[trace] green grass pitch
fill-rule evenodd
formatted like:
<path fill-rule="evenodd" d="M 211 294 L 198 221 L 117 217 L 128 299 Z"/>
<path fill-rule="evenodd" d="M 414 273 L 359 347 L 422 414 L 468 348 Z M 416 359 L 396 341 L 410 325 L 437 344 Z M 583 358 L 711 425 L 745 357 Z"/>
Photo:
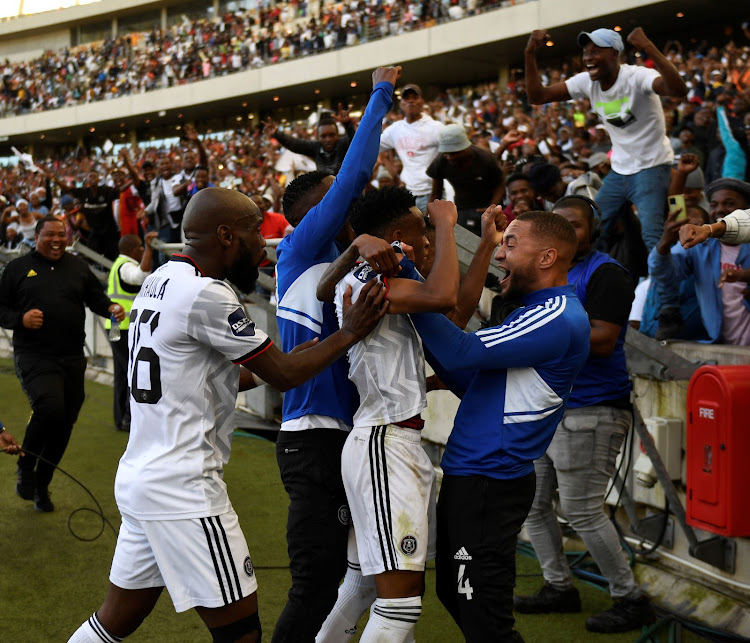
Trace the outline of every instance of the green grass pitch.
<path fill-rule="evenodd" d="M 38 515 L 31 504 L 15 496 L 15 458 L 0 454 L 0 641 L 7 643 L 40 643 L 64 641 L 99 607 L 108 586 L 108 572 L 116 540 L 108 527 L 95 542 L 83 542 L 70 535 L 67 526 L 69 516 L 77 507 L 94 506 L 84 491 L 58 471 L 50 488 L 56 512 Z M 281 483 L 272 442 L 239 434 L 235 437 L 232 457 L 225 474 L 231 499 L 239 516 L 257 570 L 261 619 L 267 641 L 282 609 L 290 583 L 285 537 L 287 499 Z M 112 416 L 112 391 L 109 387 L 86 381 L 87 397 L 61 466 L 87 486 L 102 505 L 105 514 L 117 528 L 120 520 L 113 498 L 113 483 L 118 460 L 126 445 L 127 435 L 114 431 Z M 606 636 L 589 634 L 584 627 L 585 617 L 610 606 L 608 594 L 579 582 L 585 613 L 571 615 L 520 617 L 517 627 L 528 642 L 635 641 L 636 633 Z M 210 641 L 210 636 L 195 612 L 176 614 L 166 591 L 152 614 L 128 642 Z M 461 642 L 460 632 L 437 600 L 434 590 L 434 565 L 428 570 L 423 614 L 416 628 L 416 641 L 435 642 Z M 0 420 L 21 441 L 30 409 L 8 360 L 0 360 Z M 97 534 L 101 522 L 92 513 L 78 512 L 71 519 L 77 533 L 86 538 Z M 518 556 L 518 574 L 539 573 L 537 562 Z M 540 577 L 518 578 L 518 591 L 533 592 L 541 583 Z"/>

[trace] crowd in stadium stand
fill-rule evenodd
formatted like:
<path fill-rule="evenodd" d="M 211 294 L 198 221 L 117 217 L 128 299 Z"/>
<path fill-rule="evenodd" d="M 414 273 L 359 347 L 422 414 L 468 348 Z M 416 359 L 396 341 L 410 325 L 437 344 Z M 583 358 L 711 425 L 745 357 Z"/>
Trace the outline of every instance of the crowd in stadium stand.
<path fill-rule="evenodd" d="M 0 116 L 23 114 L 125 96 L 211 78 L 374 40 L 432 26 L 440 22 L 459 19 L 501 5 L 500 0 L 463 0 L 459 2 L 436 0 L 381 2 L 363 1 L 346 4 L 325 4 L 315 16 L 307 15 L 306 3 L 278 4 L 264 8 L 227 13 L 215 21 L 204 18 L 182 21 L 166 30 L 132 34 L 58 51 L 50 51 L 35 60 L 5 64 L 2 69 L 3 83 L 0 99 Z"/>
<path fill-rule="evenodd" d="M 594 196 L 608 172 L 611 141 L 586 99 L 535 106 L 529 104 L 522 75 L 514 71 L 505 87 L 492 82 L 425 95 L 423 111 L 440 124 L 458 124 L 465 130 L 468 143 L 496 157 L 503 176 L 503 205 L 510 218 L 528 209 L 550 208 L 567 190 Z M 149 218 L 144 209 L 149 199 L 142 189 L 159 168 L 167 167 L 165 177 L 184 177 L 185 155 L 200 141 L 206 155 L 207 179 L 202 184 L 234 188 L 256 197 L 272 212 L 280 212 L 284 186 L 297 174 L 315 169 L 314 159 L 287 150 L 278 139 L 316 142 L 323 126 L 338 132 L 337 139 L 348 140 L 347 127 L 340 113 L 323 113 L 280 129 L 259 126 L 193 138 L 165 148 L 148 147 L 147 142 L 116 153 L 81 149 L 42 161 L 64 184 L 85 185 L 90 171 L 96 171 L 101 184 L 130 186 L 129 179 L 142 188 L 126 192 L 143 231 Z M 662 98 L 669 139 L 677 157 L 673 171 L 676 189 L 687 196 L 688 206 L 702 208 L 697 216 L 709 221 L 714 216 L 703 188 L 721 178 L 749 180 L 747 158 L 750 145 L 750 70 L 748 48 L 731 42 L 720 45 L 705 42 L 686 44 L 674 41 L 664 44 L 663 51 L 679 71 L 689 90 L 686 99 Z M 69 211 L 69 237 L 90 235 L 77 198 L 70 193 L 62 202 L 44 174 L 20 165 L 0 169 L 2 185 L 2 236 L 4 248 L 32 242 L 33 219 L 47 212 Z M 647 251 L 640 240 L 639 219 L 631 212 L 613 234 L 608 250 L 638 279 L 648 275 Z M 372 178 L 372 186 L 404 183 L 420 198 L 420 190 L 402 170 L 400 158 L 391 151 L 382 152 Z M 544 86 L 572 77 L 580 68 L 580 58 L 540 70 Z M 386 128 L 405 117 L 397 102 L 383 123 Z M 430 176 L 422 176 L 424 198 L 443 194 L 442 185 L 430 192 Z M 705 337 L 705 328 L 688 320 L 686 337 Z M 631 54 L 630 63 L 650 67 L 652 61 Z M 447 181 L 445 196 L 461 200 Z M 644 331 L 654 334 L 653 324 L 643 322 Z M 112 50 L 125 45 L 110 42 Z M 191 171 L 198 159 L 192 153 Z M 114 208 L 119 209 L 120 200 L 114 199 Z M 408 97 L 402 93 L 402 108 Z"/>

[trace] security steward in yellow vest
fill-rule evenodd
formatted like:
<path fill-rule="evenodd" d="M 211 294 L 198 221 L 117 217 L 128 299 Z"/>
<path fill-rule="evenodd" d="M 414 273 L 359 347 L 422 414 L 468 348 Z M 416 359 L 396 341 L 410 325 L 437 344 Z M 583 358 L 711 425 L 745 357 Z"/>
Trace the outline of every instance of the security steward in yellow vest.
<path fill-rule="evenodd" d="M 157 236 L 157 232 L 149 232 L 145 238 L 145 245 L 137 235 L 124 235 L 119 242 L 119 256 L 114 262 L 108 277 L 107 294 L 112 301 L 121 305 L 126 313 L 125 319 L 120 323 L 121 337 L 119 341 L 111 341 L 114 369 L 114 400 L 113 409 L 116 430 L 129 431 L 130 427 L 129 386 L 127 379 L 129 314 L 134 300 L 146 278 L 151 273 L 153 253 L 150 243 Z M 108 319 L 104 325 L 109 330 L 112 322 Z"/>

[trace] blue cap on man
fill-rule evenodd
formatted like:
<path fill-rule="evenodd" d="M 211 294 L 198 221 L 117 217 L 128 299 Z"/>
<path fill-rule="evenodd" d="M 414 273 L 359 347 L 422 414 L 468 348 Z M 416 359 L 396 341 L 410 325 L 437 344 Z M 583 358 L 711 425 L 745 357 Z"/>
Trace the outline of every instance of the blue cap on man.
<path fill-rule="evenodd" d="M 619 52 L 624 51 L 624 45 L 620 34 L 610 29 L 600 28 L 590 32 L 580 32 L 577 39 L 579 46 L 584 47 L 589 41 L 593 42 L 596 46 L 606 48 L 612 48 Z"/>

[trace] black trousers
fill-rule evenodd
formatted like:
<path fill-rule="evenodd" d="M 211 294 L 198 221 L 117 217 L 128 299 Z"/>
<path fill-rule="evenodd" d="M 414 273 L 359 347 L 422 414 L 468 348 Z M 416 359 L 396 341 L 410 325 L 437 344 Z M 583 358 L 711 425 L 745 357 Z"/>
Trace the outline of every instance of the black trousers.
<path fill-rule="evenodd" d="M 288 595 L 288 601 L 277 622 L 272 641 L 280 643 L 312 642 L 336 601 L 340 582 L 347 569 L 347 548 L 350 514 L 341 474 L 341 452 L 348 433 L 335 429 L 313 429 L 304 431 L 280 431 L 276 445 L 277 458 L 283 484 L 290 498 L 287 526 L 287 539 L 292 585 Z"/>
<path fill-rule="evenodd" d="M 32 413 L 23 442 L 23 449 L 27 451 L 25 456 L 18 459 L 18 466 L 27 471 L 35 471 L 36 488 L 46 488 L 52 479 L 54 467 L 29 454 L 36 453 L 57 466 L 62 458 L 85 397 L 84 378 L 86 367 L 86 358 L 82 355 L 59 357 L 30 354 L 14 354 L 16 372 L 32 407 Z"/>
<path fill-rule="evenodd" d="M 131 416 L 130 415 L 130 393 L 129 384 L 127 379 L 128 357 L 128 330 L 121 330 L 121 339 L 116 342 L 110 342 L 113 357 L 114 377 L 113 383 L 114 388 L 113 412 L 115 425 L 118 429 L 125 430 L 129 430 Z"/>
<path fill-rule="evenodd" d="M 467 643 L 478 643 L 523 641 L 520 635 L 513 630 L 514 620 L 512 609 L 515 580 L 515 549 L 517 536 L 530 509 L 535 493 L 535 473 L 517 479 L 500 480 L 484 476 L 444 476 L 437 509 L 436 589 L 438 597 L 461 629 Z"/>

